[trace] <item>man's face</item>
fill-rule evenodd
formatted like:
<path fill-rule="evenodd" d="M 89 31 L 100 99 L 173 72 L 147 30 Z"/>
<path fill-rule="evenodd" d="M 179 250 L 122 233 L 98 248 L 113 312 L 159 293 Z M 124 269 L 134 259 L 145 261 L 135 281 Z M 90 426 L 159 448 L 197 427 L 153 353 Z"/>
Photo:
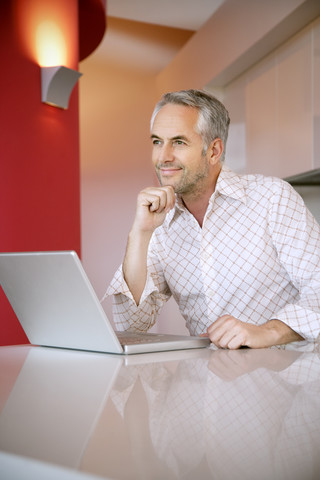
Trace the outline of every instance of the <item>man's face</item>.
<path fill-rule="evenodd" d="M 203 155 L 203 141 L 200 135 L 196 130 L 198 118 L 198 111 L 194 108 L 171 104 L 166 104 L 159 112 L 155 118 L 151 134 L 151 138 L 153 143 L 152 160 L 159 180 L 162 186 L 172 186 L 176 192 L 182 195 L 187 194 L 196 194 L 201 192 L 208 178 L 209 170 L 209 165 L 208 154 Z"/>

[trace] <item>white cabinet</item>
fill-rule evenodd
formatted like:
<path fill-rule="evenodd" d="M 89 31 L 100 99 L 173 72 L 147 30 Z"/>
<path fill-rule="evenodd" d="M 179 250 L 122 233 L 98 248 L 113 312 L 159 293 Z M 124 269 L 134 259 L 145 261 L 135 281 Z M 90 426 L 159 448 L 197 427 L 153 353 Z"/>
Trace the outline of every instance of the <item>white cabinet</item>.
<path fill-rule="evenodd" d="M 226 164 L 238 172 L 259 173 L 281 177 L 286 177 L 320 167 L 320 20 L 319 18 L 224 88 L 221 98 L 229 110 L 231 118 L 230 132 L 227 147 Z"/>

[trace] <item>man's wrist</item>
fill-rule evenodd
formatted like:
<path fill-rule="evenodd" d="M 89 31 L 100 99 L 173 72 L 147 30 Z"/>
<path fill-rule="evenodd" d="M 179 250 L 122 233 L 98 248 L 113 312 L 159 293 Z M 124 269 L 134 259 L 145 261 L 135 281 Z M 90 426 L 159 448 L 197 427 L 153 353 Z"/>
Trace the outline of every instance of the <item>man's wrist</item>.
<path fill-rule="evenodd" d="M 142 240 L 150 240 L 154 230 L 144 229 L 137 225 L 133 224 L 130 231 L 129 232 L 129 236 L 128 234 L 129 239 L 133 239 L 131 238 Z"/>
<path fill-rule="evenodd" d="M 280 320 L 276 319 L 272 319 L 263 324 L 262 326 L 270 339 L 271 345 L 276 345 L 288 343 L 295 341 L 303 340 L 303 337 L 302 337 L 290 327 L 286 324 Z"/>

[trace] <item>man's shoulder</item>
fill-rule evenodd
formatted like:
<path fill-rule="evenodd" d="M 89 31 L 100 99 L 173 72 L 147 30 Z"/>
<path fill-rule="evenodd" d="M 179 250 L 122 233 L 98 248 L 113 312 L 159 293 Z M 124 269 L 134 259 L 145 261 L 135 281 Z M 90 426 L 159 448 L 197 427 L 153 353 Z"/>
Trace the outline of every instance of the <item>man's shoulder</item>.
<path fill-rule="evenodd" d="M 237 173 L 225 166 L 223 166 L 218 181 L 216 189 L 222 194 L 241 201 L 247 204 L 250 200 L 254 202 L 267 201 L 271 200 L 274 197 L 280 197 L 287 191 L 289 196 L 292 188 L 287 182 L 277 177 L 264 175 L 257 173 Z"/>
<path fill-rule="evenodd" d="M 278 177 L 265 175 L 257 173 L 236 173 L 228 168 L 223 168 L 222 173 L 222 180 L 219 188 L 222 193 L 237 199 L 241 201 L 250 208 L 256 208 L 258 204 L 260 208 L 271 209 L 275 205 L 286 205 L 300 202 L 299 195 L 288 182 Z"/>
<path fill-rule="evenodd" d="M 234 179 L 237 177 L 239 182 L 240 182 L 247 193 L 251 191 L 259 190 L 264 191 L 262 190 L 273 192 L 271 193 L 279 192 L 285 190 L 292 190 L 292 187 L 284 180 L 278 177 L 272 176 L 268 176 L 263 174 L 257 173 L 249 173 L 245 174 L 232 172 L 230 169 L 228 169 L 229 175 L 233 175 Z"/>

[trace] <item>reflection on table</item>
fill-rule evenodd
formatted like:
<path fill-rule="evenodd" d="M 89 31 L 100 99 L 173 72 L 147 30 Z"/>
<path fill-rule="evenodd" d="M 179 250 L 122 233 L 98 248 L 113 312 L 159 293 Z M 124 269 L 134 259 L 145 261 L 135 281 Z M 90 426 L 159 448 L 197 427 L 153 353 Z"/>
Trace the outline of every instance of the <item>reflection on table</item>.
<path fill-rule="evenodd" d="M 254 350 L 244 349 L 235 351 L 206 349 L 138 355 L 128 357 L 36 347 L 4 347 L 0 349 L 0 389 L 2 410 L 0 416 L 0 449 L 7 453 L 42 461 L 48 464 L 97 475 L 104 478 L 125 479 L 262 479 L 320 479 L 320 358 L 317 345 L 301 343 L 284 348 Z"/>

